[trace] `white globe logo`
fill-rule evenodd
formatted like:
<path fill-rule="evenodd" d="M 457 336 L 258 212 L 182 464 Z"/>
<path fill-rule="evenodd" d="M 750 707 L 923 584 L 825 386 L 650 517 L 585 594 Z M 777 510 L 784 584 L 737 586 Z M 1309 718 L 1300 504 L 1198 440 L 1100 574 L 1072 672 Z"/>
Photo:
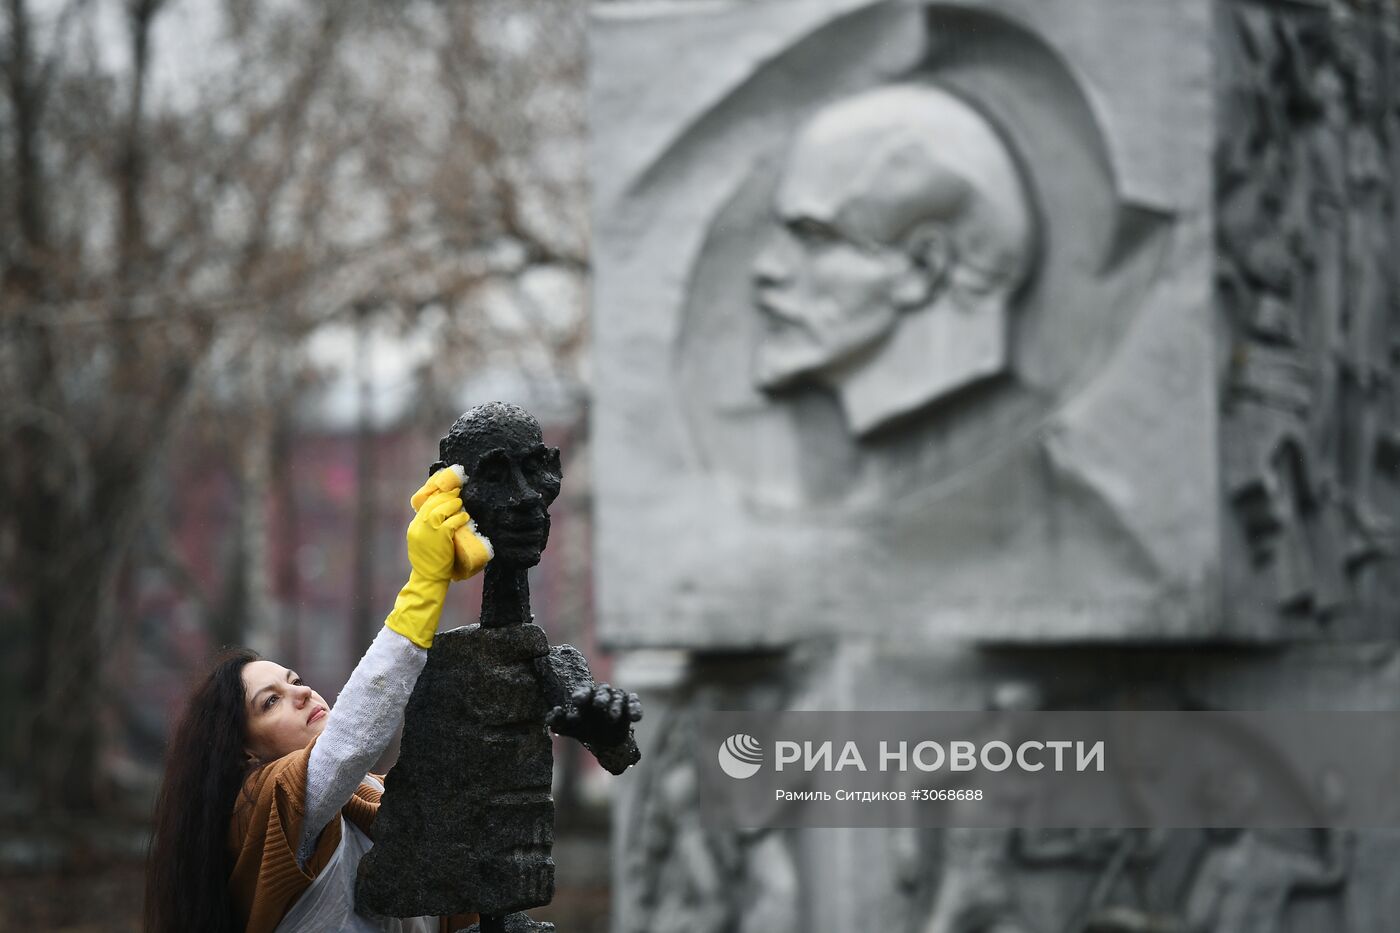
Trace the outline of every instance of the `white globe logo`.
<path fill-rule="evenodd" d="M 750 735 L 740 733 L 732 735 L 723 742 L 718 753 L 718 760 L 721 768 L 730 778 L 745 779 L 750 778 L 760 770 L 763 758 L 762 745 Z"/>

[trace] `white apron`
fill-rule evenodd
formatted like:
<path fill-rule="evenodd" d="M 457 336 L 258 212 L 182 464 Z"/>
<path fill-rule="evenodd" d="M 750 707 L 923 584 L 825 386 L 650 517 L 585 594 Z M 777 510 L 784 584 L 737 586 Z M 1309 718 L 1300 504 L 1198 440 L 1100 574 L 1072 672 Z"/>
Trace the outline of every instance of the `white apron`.
<path fill-rule="evenodd" d="M 370 840 L 355 824 L 338 815 L 341 825 L 340 842 L 330 860 L 280 922 L 274 933 L 435 933 L 440 928 L 436 918 L 389 918 L 371 919 L 356 913 L 354 909 L 354 890 L 358 865 L 363 856 L 373 846 Z M 383 786 L 368 776 L 365 782 L 381 791 Z"/>

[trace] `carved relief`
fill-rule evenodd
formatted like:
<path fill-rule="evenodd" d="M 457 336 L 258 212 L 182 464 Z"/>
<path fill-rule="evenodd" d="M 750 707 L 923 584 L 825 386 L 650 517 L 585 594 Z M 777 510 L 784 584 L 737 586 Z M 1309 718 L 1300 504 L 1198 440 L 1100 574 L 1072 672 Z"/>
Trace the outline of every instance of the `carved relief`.
<path fill-rule="evenodd" d="M 1351 874 L 1356 833 L 1344 830 L 1291 830 L 1091 828 L 953 828 L 939 830 L 897 829 L 890 834 L 897 897 L 906 905 L 894 926 L 909 933 L 1270 933 L 1283 929 L 1351 931 L 1340 895 Z M 1121 708 L 1133 705 L 1134 689 L 1111 688 L 1046 698 L 1032 681 L 1004 680 L 990 691 L 988 709 L 1024 710 L 1054 707 Z M 1259 805 L 1263 789 L 1248 771 L 1228 771 L 1197 789 L 1208 813 L 1246 815 Z M 1293 775 L 1325 813 L 1345 810 L 1345 790 L 1331 771 L 1316 775 Z M 1148 682 L 1134 688 L 1158 704 L 1195 709 L 1203 705 L 1162 682 Z M 1145 813 L 1156 807 L 1150 767 L 1137 790 Z M 1032 784 L 998 805 L 1016 811 L 1024 805 Z M 1294 909 L 1303 898 L 1311 901 L 1311 920 L 1300 920 Z M 1014 745 L 1024 737 L 1005 731 L 988 735 Z M 1221 749 L 1235 755 L 1237 736 L 1229 735 Z M 1326 926 L 1314 926 L 1325 915 Z"/>
<path fill-rule="evenodd" d="M 847 632 L 875 593 L 889 609 L 880 631 L 1035 641 L 1115 636 L 1193 638 L 1218 635 L 1220 548 L 1211 274 L 1213 58 L 1207 38 L 1214 0 L 1120 0 L 1100 9 L 1026 0 L 884 3 L 818 0 L 801 4 L 702 4 L 681 15 L 646 3 L 599 19 L 594 88 L 599 475 L 602 626 L 614 644 L 734 648 Z M 699 521 L 723 522 L 733 559 L 712 570 L 672 530 Z M 834 563 L 860 572 L 859 587 L 824 569 Z"/>
<path fill-rule="evenodd" d="M 1335 893 L 1346 880 L 1354 834 L 1333 830 L 1320 830 L 1315 834 L 1320 837 L 1315 850 L 1300 848 L 1286 837 L 1260 830 L 1230 830 L 1211 833 L 1212 842 L 1194 878 L 1186 901 L 1184 930 L 1226 933 L 1270 933 L 1283 927 L 1289 900 L 1297 893 Z"/>
<path fill-rule="evenodd" d="M 1008 148 L 983 116 L 956 96 L 934 86 L 904 83 L 856 95 L 824 107 L 798 132 L 779 181 L 774 207 L 777 225 L 752 267 L 757 307 L 765 320 L 755 353 L 755 382 L 768 392 L 803 381 L 828 387 L 837 395 L 849 431 L 859 438 L 976 382 L 1002 373 L 1008 365 L 1008 312 L 1011 299 L 1028 275 L 1034 250 L 1031 209 L 1023 182 Z"/>
<path fill-rule="evenodd" d="M 1395 435 L 1396 312 L 1400 309 L 1394 263 L 1397 93 L 1382 76 L 1395 67 L 1397 12 L 1388 5 L 1272 5 L 1232 2 L 1221 47 L 1223 76 L 1220 145 L 1217 153 L 1219 294 L 1231 331 L 1222 427 L 1225 488 L 1244 540 L 1254 586 L 1279 615 L 1322 620 L 1384 607 L 1386 596 L 1374 586 L 1377 561 L 1394 556 L 1395 530 L 1388 517 L 1400 502 L 1392 440 Z"/>
<path fill-rule="evenodd" d="M 1328 930 L 1349 931 L 1339 896 L 1349 878 L 1356 833 L 1336 830 L 971 829 L 961 828 L 927 833 L 917 863 L 933 877 L 933 900 L 912 895 L 918 886 L 907 873 L 903 892 L 911 908 L 899 927 L 912 933 L 1264 933 L 1291 928 L 1294 907 L 1304 898 L 1326 907 Z"/>
<path fill-rule="evenodd" d="M 631 883 L 623 890 L 627 899 L 623 929 L 629 933 L 796 933 L 799 929 L 798 872 L 787 835 L 782 830 L 718 831 L 702 825 L 694 747 L 700 705 L 671 710 L 658 725 L 659 746 L 639 788 L 637 811 L 627 832 L 623 869 Z"/>
<path fill-rule="evenodd" d="M 732 479 L 755 506 L 788 508 L 818 503 L 879 510 L 900 494 L 927 500 L 936 483 L 1033 441 L 1045 418 L 1108 359 L 1159 271 L 1171 216 L 1130 203 L 1116 190 L 1112 160 L 1084 88 L 1041 38 L 994 14 L 937 9 L 928 13 L 922 55 L 881 84 L 789 106 L 789 128 L 764 146 L 747 177 L 713 213 L 687 282 L 674 374 L 696 447 L 709 468 Z M 705 144 L 689 136 L 659 160 L 639 201 L 701 158 L 686 147 Z M 761 72 L 706 117 L 705 130 L 717 137 L 729 109 L 743 115 L 771 78 Z M 819 32 L 769 65 L 774 74 L 833 39 Z M 951 39 L 971 29 L 982 39 L 974 56 Z M 1034 109 L 1020 105 L 1029 95 L 1048 102 Z"/>

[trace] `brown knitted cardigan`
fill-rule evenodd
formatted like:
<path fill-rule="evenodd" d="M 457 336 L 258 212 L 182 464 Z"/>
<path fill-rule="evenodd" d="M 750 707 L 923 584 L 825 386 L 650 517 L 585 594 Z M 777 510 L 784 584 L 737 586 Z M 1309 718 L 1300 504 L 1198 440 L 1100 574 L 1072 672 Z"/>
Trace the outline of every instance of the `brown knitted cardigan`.
<path fill-rule="evenodd" d="M 341 825 L 338 819 L 328 824 L 318 837 L 316 846 L 304 869 L 297 864 L 296 849 L 302 834 L 308 763 L 314 740 L 304 748 L 258 768 L 247 777 L 230 820 L 229 847 L 234 866 L 228 883 L 238 917 L 247 933 L 271 933 L 333 855 L 340 841 Z M 340 812 L 370 837 L 382 794 L 362 783 Z M 461 915 L 441 920 L 441 933 L 461 929 L 477 921 L 476 915 Z"/>

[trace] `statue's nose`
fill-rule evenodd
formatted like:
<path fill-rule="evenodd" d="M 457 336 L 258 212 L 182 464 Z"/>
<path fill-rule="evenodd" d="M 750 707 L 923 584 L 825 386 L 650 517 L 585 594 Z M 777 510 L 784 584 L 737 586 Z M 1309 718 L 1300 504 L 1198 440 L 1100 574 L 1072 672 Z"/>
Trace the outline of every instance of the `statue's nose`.
<path fill-rule="evenodd" d="M 787 282 L 791 277 L 791 270 L 789 237 L 784 231 L 779 231 L 769 236 L 754 262 L 752 272 L 755 283 L 759 285 L 778 285 Z"/>
<path fill-rule="evenodd" d="M 512 465 L 511 470 L 512 498 L 521 503 L 534 503 L 542 498 L 539 492 L 528 481 L 518 466 Z"/>

